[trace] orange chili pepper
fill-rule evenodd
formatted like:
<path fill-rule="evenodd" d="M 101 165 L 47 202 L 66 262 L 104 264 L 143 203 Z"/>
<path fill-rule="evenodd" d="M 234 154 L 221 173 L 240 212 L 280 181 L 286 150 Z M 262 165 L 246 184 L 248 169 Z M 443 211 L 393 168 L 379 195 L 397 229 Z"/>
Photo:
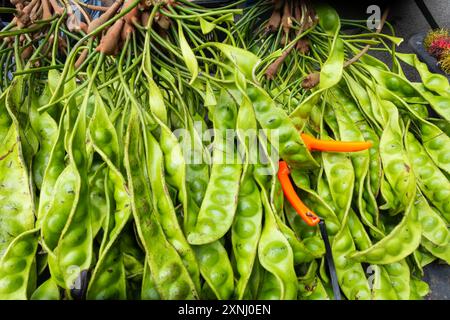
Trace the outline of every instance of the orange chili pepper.
<path fill-rule="evenodd" d="M 360 151 L 368 149 L 372 146 L 372 142 L 354 142 L 342 141 L 324 140 L 320 140 L 315 138 L 310 135 L 301 132 L 301 136 L 305 144 L 310 151 L 316 150 L 317 151 L 342 152 L 353 152 Z"/>
<path fill-rule="evenodd" d="M 320 218 L 311 210 L 303 203 L 296 193 L 290 180 L 289 175 L 290 172 L 286 162 L 281 160 L 279 163 L 278 178 L 281 184 L 284 195 L 300 216 L 309 226 L 315 226 L 320 222 Z"/>

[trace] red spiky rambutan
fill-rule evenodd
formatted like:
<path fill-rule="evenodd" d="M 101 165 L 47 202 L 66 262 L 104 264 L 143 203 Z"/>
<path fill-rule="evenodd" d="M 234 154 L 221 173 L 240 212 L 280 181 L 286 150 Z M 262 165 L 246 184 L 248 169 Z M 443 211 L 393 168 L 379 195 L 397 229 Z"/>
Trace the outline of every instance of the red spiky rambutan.
<path fill-rule="evenodd" d="M 425 48 L 428 50 L 431 45 L 435 40 L 448 38 L 449 36 L 449 31 L 446 29 L 434 29 L 436 30 L 431 30 L 426 36 L 423 42 Z"/>
<path fill-rule="evenodd" d="M 443 53 L 450 49 L 450 37 L 448 38 L 443 38 L 434 40 L 430 45 L 428 49 L 428 52 L 432 55 L 438 59 L 441 59 Z"/>

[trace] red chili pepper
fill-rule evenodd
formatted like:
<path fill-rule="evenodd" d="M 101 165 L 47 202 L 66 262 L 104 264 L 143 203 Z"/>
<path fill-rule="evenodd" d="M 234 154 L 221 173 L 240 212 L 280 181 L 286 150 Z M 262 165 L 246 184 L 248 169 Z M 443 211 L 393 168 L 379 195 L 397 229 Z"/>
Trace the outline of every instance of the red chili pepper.
<path fill-rule="evenodd" d="M 315 226 L 320 222 L 320 218 L 301 201 L 294 189 L 289 177 L 290 172 L 286 162 L 281 160 L 279 163 L 278 178 L 280 182 L 285 196 L 290 203 L 303 220 L 310 226 Z"/>
<path fill-rule="evenodd" d="M 368 149 L 372 146 L 372 142 L 350 142 L 344 141 L 324 140 L 320 140 L 313 137 L 307 134 L 303 133 L 302 132 L 301 136 L 305 144 L 310 151 L 316 150 L 317 151 L 342 152 L 353 152 L 360 151 Z"/>

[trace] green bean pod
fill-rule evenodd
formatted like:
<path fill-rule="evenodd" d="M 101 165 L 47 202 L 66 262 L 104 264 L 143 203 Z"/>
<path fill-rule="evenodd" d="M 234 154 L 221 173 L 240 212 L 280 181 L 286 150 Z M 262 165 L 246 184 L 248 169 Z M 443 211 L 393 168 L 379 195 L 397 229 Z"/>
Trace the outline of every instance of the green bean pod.
<path fill-rule="evenodd" d="M 425 99 L 435 111 L 445 119 L 450 121 L 450 96 L 441 96 L 435 95 L 422 89 L 418 86 L 413 86 L 407 79 L 392 72 L 382 70 L 369 66 L 364 66 L 371 74 L 375 80 L 395 94 L 401 97 L 419 97 Z"/>
<path fill-rule="evenodd" d="M 300 138 L 299 133 L 292 122 L 282 109 L 281 110 L 265 91 L 258 87 L 254 86 L 249 86 L 247 90 L 248 96 L 252 102 L 256 118 L 264 131 L 270 143 L 274 144 L 275 149 L 278 149 L 279 156 L 289 164 L 292 168 L 308 168 L 317 167 L 318 165 L 304 144 L 303 140 Z"/>
<path fill-rule="evenodd" d="M 336 213 L 341 223 L 341 228 L 347 223 L 347 219 L 352 199 L 354 186 L 355 175 L 351 161 L 347 155 L 338 153 L 322 153 L 323 164 L 327 179 L 329 183 L 332 198 L 336 207 Z"/>
<path fill-rule="evenodd" d="M 60 294 L 59 289 L 57 285 L 53 280 L 54 279 L 50 278 L 49 279 L 42 283 L 33 293 L 30 298 L 30 300 L 60 300 Z"/>
<path fill-rule="evenodd" d="M 450 175 L 450 137 L 443 132 L 438 127 L 431 124 L 427 122 L 422 122 L 421 125 L 422 140 L 422 144 L 425 150 L 432 159 L 437 166 L 446 173 Z"/>
<path fill-rule="evenodd" d="M 0 146 L 0 209 L 1 207 L 0 218 L 2 222 L 0 226 L 0 258 L 10 243 L 18 236 L 24 232 L 34 227 L 34 207 L 33 194 L 30 188 L 28 169 L 23 157 L 18 124 L 13 122 L 9 128 L 8 132 Z"/>
<path fill-rule="evenodd" d="M 89 283 L 86 296 L 88 300 L 123 300 L 127 298 L 126 291 L 125 267 L 124 266 L 123 255 L 118 246 L 114 246 L 104 254 L 100 258 L 95 269 L 94 270 Z"/>
<path fill-rule="evenodd" d="M 90 174 L 89 181 L 89 195 L 91 204 L 89 210 L 90 210 L 92 230 L 93 238 L 94 238 L 100 230 L 103 224 L 107 214 L 109 210 L 106 197 L 105 182 L 107 175 L 107 170 L 106 166 L 102 164 L 97 170 Z"/>
<path fill-rule="evenodd" d="M 370 158 L 369 151 L 362 151 L 349 154 L 353 165 L 355 177 L 355 184 L 356 194 L 353 195 L 356 199 L 359 211 L 364 223 L 369 226 L 374 235 L 380 238 L 384 236 L 383 232 L 375 226 L 378 224 L 378 209 L 375 197 L 372 192 L 371 188 L 367 188 L 367 184 L 368 180 L 366 179 L 369 168 L 369 164 Z M 364 141 L 364 137 L 357 127 L 352 121 L 341 106 L 335 104 L 334 109 L 339 124 L 340 136 L 342 141 Z"/>
<path fill-rule="evenodd" d="M 42 240 L 47 248 L 52 251 L 56 248 L 60 239 L 61 235 L 70 215 L 73 210 L 77 194 L 79 191 L 79 178 L 73 166 L 69 164 L 61 173 L 58 177 L 54 185 L 54 194 L 42 220 L 41 234 Z"/>
<path fill-rule="evenodd" d="M 353 259 L 348 258 L 349 253 L 355 250 L 355 245 L 353 241 L 352 236 L 347 225 L 342 227 L 339 233 L 332 239 L 332 251 L 334 260 L 339 284 L 341 289 L 347 298 L 353 300 L 365 300 L 370 299 L 370 289 L 361 264 L 352 260 Z"/>
<path fill-rule="evenodd" d="M 398 53 L 397 51 L 396 56 L 401 60 L 411 66 L 415 68 L 418 72 L 421 78 L 423 84 L 428 90 L 433 91 L 440 95 L 450 97 L 450 87 L 448 79 L 443 75 L 435 73 L 429 71 L 427 65 L 419 60 L 416 54 L 412 54 Z"/>
<path fill-rule="evenodd" d="M 422 300 L 430 291 L 429 285 L 425 282 L 421 280 L 415 278 L 411 278 L 411 291 L 409 299 L 412 300 Z"/>
<path fill-rule="evenodd" d="M 247 175 L 241 183 L 236 214 L 233 223 L 231 231 L 231 238 L 234 256 L 236 260 L 236 267 L 239 277 L 236 286 L 236 297 L 241 300 L 244 295 L 253 267 L 256 256 L 258 243 L 261 234 L 262 214 L 262 208 L 260 194 L 256 183 L 254 179 L 251 175 Z"/>
<path fill-rule="evenodd" d="M 415 177 L 413 172 L 411 169 L 411 165 L 403 145 L 402 132 L 399 124 L 398 113 L 394 106 L 389 112 L 390 115 L 388 124 L 384 130 L 380 139 L 380 154 L 384 170 L 384 174 L 386 178 L 400 202 L 405 208 L 414 197 L 415 193 Z"/>
<path fill-rule="evenodd" d="M 404 300 L 408 300 L 410 295 L 411 290 L 410 277 L 411 277 L 410 273 L 410 269 L 405 259 L 396 262 L 391 264 L 387 264 L 382 266 L 387 273 L 390 280 L 390 283 L 395 291 L 399 299 Z"/>
<path fill-rule="evenodd" d="M 210 179 L 198 216 L 196 225 L 193 231 L 188 234 L 188 239 L 189 243 L 197 245 L 209 243 L 220 239 L 231 227 L 236 210 L 239 188 L 239 182 L 241 178 L 242 170 L 242 166 L 236 156 L 234 145 L 227 137 L 228 129 L 234 129 L 236 120 L 236 105 L 229 94 L 224 91 L 222 91 L 218 104 L 215 108 L 214 115 L 214 120 L 215 134 L 214 143 L 213 162 Z"/>
<path fill-rule="evenodd" d="M 396 292 L 391 284 L 391 281 L 387 272 L 383 266 L 371 265 L 372 269 L 374 272 L 372 282 L 373 280 L 372 287 L 372 300 L 399 300 Z"/>
<path fill-rule="evenodd" d="M 158 143 L 151 133 L 146 131 L 146 150 L 147 168 L 153 196 L 153 201 L 156 209 L 155 213 L 158 214 L 161 225 L 168 241 L 177 251 L 196 286 L 198 291 L 200 291 L 200 286 L 199 269 L 194 252 L 188 243 L 178 222 L 175 209 L 165 184 L 165 177 L 163 167 L 163 155 Z"/>
<path fill-rule="evenodd" d="M 347 111 L 349 115 L 355 123 L 366 122 L 370 123 L 376 126 L 375 128 L 370 128 L 374 133 L 381 130 L 376 119 L 372 109 L 373 108 L 371 100 L 369 93 L 362 84 L 361 84 L 348 74 L 344 72 L 344 78 L 346 81 L 348 89 L 351 95 L 354 99 L 354 103 L 349 99 L 344 94 L 341 90 L 333 88 L 332 91 L 342 102 L 341 103 Z M 360 131 L 364 133 L 364 129 Z"/>
<path fill-rule="evenodd" d="M 390 264 L 401 260 L 416 250 L 420 243 L 421 237 L 421 225 L 418 216 L 417 210 L 414 205 L 414 201 L 411 201 L 406 210 L 404 216 L 399 224 L 385 237 L 366 250 L 355 252 L 348 256 L 353 260 L 375 264 Z"/>
<path fill-rule="evenodd" d="M 29 283 L 36 251 L 38 242 L 38 236 L 39 234 L 37 229 L 26 231 L 18 236 L 10 243 L 0 261 L 0 300 L 26 300 L 29 296 L 30 292 L 28 292 L 30 287 L 34 290 L 33 286 Z"/>
<path fill-rule="evenodd" d="M 234 281 L 233 270 L 226 250 L 219 240 L 214 242 L 193 247 L 196 253 L 202 276 L 208 284 L 210 288 L 218 299 L 223 300 L 230 299 L 234 290 Z"/>
<path fill-rule="evenodd" d="M 189 138 L 183 138 L 184 145 L 188 145 L 189 150 L 184 153 L 189 153 L 194 159 L 194 161 L 190 161 L 186 165 L 186 189 L 188 205 L 188 208 L 185 213 L 184 220 L 184 230 L 187 235 L 195 226 L 198 216 L 198 212 L 204 198 L 206 190 L 208 185 L 210 172 L 208 164 L 204 160 L 205 153 L 202 145 L 202 141 L 198 138 L 198 133 L 191 127 L 189 131 L 188 129 Z"/>
<path fill-rule="evenodd" d="M 423 240 L 422 238 L 422 244 L 425 248 L 428 251 L 433 255 L 444 261 L 448 264 L 450 264 L 450 246 L 447 242 L 447 245 L 439 246 L 424 238 Z"/>
<path fill-rule="evenodd" d="M 7 135 L 10 127 L 12 123 L 12 120 L 10 116 L 6 107 L 6 101 L 7 91 L 5 91 L 1 94 L 0 99 L 0 141 L 4 142 L 3 141 Z"/>
<path fill-rule="evenodd" d="M 58 126 L 58 130 L 56 139 L 52 147 L 46 169 L 45 169 L 41 186 L 40 191 L 39 203 L 37 213 L 37 225 L 40 225 L 51 205 L 52 199 L 54 199 L 54 189 L 57 193 L 59 189 L 55 189 L 56 182 L 65 168 L 65 159 L 66 153 L 64 147 L 64 138 L 65 130 L 64 119 L 67 115 L 67 108 L 64 108 L 61 114 Z"/>
<path fill-rule="evenodd" d="M 448 229 L 447 224 L 440 216 L 440 215 L 433 210 L 430 206 L 424 197 L 420 194 L 418 194 L 416 202 L 416 206 L 422 227 L 422 233 L 425 238 L 431 242 L 438 246 L 445 246 L 450 244 L 450 233 Z"/>
<path fill-rule="evenodd" d="M 258 291 L 257 296 L 257 300 L 279 300 L 283 299 L 283 290 L 282 285 L 279 280 L 275 275 L 268 271 L 264 269 L 264 274 L 262 278 L 262 282 L 261 286 Z"/>
<path fill-rule="evenodd" d="M 145 259 L 143 276 L 141 290 L 141 299 L 144 300 L 160 300 L 161 298 L 159 293 L 157 290 L 150 268 L 148 261 L 148 259 Z"/>
<path fill-rule="evenodd" d="M 450 183 L 446 176 L 436 167 L 431 159 L 427 154 L 424 149 L 411 133 L 408 133 L 405 139 L 405 143 L 407 148 L 408 154 L 411 160 L 413 167 L 412 167 L 417 177 L 417 183 L 420 189 L 429 200 L 438 210 L 438 211 L 448 223 L 450 220 Z"/>
<path fill-rule="evenodd" d="M 129 184 L 128 188 L 131 196 L 132 211 L 136 226 L 137 232 L 144 248 L 157 289 L 162 299 L 194 299 L 198 297 L 198 293 L 194 284 L 180 257 L 173 246 L 167 241 L 160 223 L 152 205 L 152 196 L 150 190 L 149 182 L 145 178 L 145 164 L 139 155 L 143 152 L 143 147 L 140 137 L 140 127 L 136 112 L 132 108 L 127 133 L 125 151 L 125 166 L 127 173 Z"/>
<path fill-rule="evenodd" d="M 29 113 L 31 127 L 38 137 L 39 141 L 39 149 L 33 159 L 32 168 L 33 176 L 33 180 L 37 188 L 41 190 L 42 183 L 44 176 L 45 170 L 49 161 L 51 152 L 58 136 L 58 127 L 56 121 L 46 112 L 39 114 L 37 111 L 38 104 L 37 97 L 33 96 L 31 98 L 30 115 Z"/>
<path fill-rule="evenodd" d="M 280 299 L 285 299 L 289 300 L 296 299 L 297 295 L 297 290 L 298 284 L 294 267 L 294 261 L 293 252 L 287 240 L 278 227 L 265 190 L 263 189 L 261 193 L 264 210 L 265 221 L 258 247 L 258 254 L 259 260 L 264 269 L 266 270 L 275 277 L 281 291 L 280 294 Z M 258 181 L 258 182 L 262 188 L 261 182 Z"/>

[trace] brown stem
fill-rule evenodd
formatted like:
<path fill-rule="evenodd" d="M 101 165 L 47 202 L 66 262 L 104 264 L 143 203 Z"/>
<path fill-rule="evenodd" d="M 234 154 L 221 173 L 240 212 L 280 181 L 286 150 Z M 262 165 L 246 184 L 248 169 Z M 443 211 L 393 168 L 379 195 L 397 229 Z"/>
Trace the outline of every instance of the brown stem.
<path fill-rule="evenodd" d="M 135 22 L 139 21 L 138 20 L 139 12 L 138 6 L 135 6 L 131 11 L 127 13 L 124 17 L 125 22 L 131 25 Z M 131 0 L 126 0 L 121 10 L 125 10 L 126 9 L 131 5 L 133 1 Z"/>
<path fill-rule="evenodd" d="M 284 5 L 283 12 L 283 16 L 281 20 L 281 24 L 285 33 L 289 33 L 290 29 L 292 26 L 291 14 L 291 10 L 290 6 L 289 1 L 286 1 Z"/>
<path fill-rule="evenodd" d="M 30 18 L 32 23 L 36 22 L 39 18 L 40 17 L 41 17 L 43 12 L 43 8 L 42 3 L 35 7 L 37 9 L 32 12 L 31 11 Z"/>
<path fill-rule="evenodd" d="M 277 72 L 280 66 L 281 65 L 292 50 L 293 48 L 293 46 L 292 46 L 287 49 L 288 50 L 283 51 L 282 55 L 275 60 L 267 69 L 265 73 L 266 77 L 271 80 L 273 80 L 275 75 Z"/>
<path fill-rule="evenodd" d="M 115 53 L 116 51 L 121 34 L 122 29 L 125 22 L 123 18 L 117 20 L 108 30 L 104 36 L 102 38 L 99 45 L 95 50 L 105 54 L 106 55 L 111 55 Z"/>
<path fill-rule="evenodd" d="M 28 59 L 32 54 L 34 50 L 34 47 L 31 45 L 30 45 L 24 49 L 23 50 L 21 54 L 21 59 L 24 60 Z"/>
<path fill-rule="evenodd" d="M 307 16 L 307 18 L 305 24 L 305 29 L 309 29 L 310 28 L 317 23 L 318 19 L 318 17 L 313 7 L 310 2 L 306 2 Z"/>
<path fill-rule="evenodd" d="M 80 55 L 76 61 L 74 65 L 75 69 L 78 69 L 81 65 L 86 59 L 88 55 L 89 51 L 87 48 L 83 50 Z"/>
<path fill-rule="evenodd" d="M 155 16 L 155 20 L 160 28 L 164 30 L 168 30 L 171 24 L 171 21 L 169 17 L 165 15 L 158 13 Z"/>
<path fill-rule="evenodd" d="M 300 38 L 296 44 L 296 50 L 297 50 L 303 55 L 304 55 L 308 54 L 310 50 L 310 46 L 309 41 L 308 39 L 302 38 L 301 40 Z"/>
<path fill-rule="evenodd" d="M 128 23 L 125 23 L 122 29 L 121 36 L 121 40 L 125 42 L 131 35 L 134 31 L 134 26 Z"/>
<path fill-rule="evenodd" d="M 15 6 L 18 4 L 22 4 L 23 6 L 24 0 L 10 0 L 10 3 Z"/>
<path fill-rule="evenodd" d="M 81 2 L 78 2 L 79 5 L 91 10 L 99 11 L 104 12 L 108 10 L 108 7 L 92 5 Z"/>
<path fill-rule="evenodd" d="M 42 19 L 45 20 L 49 20 L 51 18 L 52 14 L 51 15 L 49 0 L 41 0 L 42 4 L 43 11 L 42 15 Z"/>
<path fill-rule="evenodd" d="M 313 72 L 315 73 L 308 74 L 302 82 L 302 84 L 301 84 L 304 89 L 310 89 L 316 86 L 320 81 L 320 73 L 318 72 Z"/>
<path fill-rule="evenodd" d="M 344 67 L 347 67 L 353 63 L 359 60 L 363 55 L 367 53 L 371 46 L 372 45 L 368 44 L 357 54 L 352 58 L 344 63 Z M 380 33 L 383 27 L 389 13 L 389 7 L 387 7 L 384 12 L 375 33 Z"/>
<path fill-rule="evenodd" d="M 101 25 L 107 22 L 118 10 L 122 4 L 124 0 L 116 0 L 108 9 L 108 10 L 104 12 L 101 16 L 91 22 L 88 26 L 88 33 L 90 33 Z"/>
<path fill-rule="evenodd" d="M 141 25 L 145 27 L 147 26 L 149 18 L 150 18 L 150 13 L 147 11 L 145 11 L 141 13 Z"/>
<path fill-rule="evenodd" d="M 274 10 L 265 28 L 265 33 L 274 32 L 279 28 L 281 21 L 281 14 L 279 10 Z"/>
<path fill-rule="evenodd" d="M 88 25 L 84 22 L 80 22 L 80 30 L 84 32 L 85 33 L 89 32 L 88 31 Z"/>
<path fill-rule="evenodd" d="M 50 4 L 53 9 L 53 10 L 56 15 L 61 16 L 63 14 L 64 10 L 61 6 L 60 7 L 56 0 L 49 0 Z"/>

